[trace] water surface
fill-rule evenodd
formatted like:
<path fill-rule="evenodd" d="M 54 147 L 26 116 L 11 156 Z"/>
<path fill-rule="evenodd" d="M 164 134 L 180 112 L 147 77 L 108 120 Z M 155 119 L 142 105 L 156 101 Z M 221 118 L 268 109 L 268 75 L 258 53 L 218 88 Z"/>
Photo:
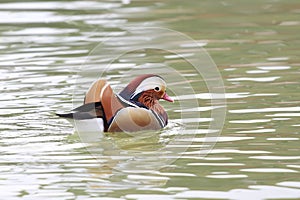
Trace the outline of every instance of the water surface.
<path fill-rule="evenodd" d="M 101 199 L 105 197 L 112 199 L 286 199 L 300 199 L 299 116 L 300 63 L 299 56 L 300 7 L 297 0 L 280 1 L 195 1 L 134 1 L 128 4 L 117 1 L 1 1 L 0 6 L 0 77 L 1 81 L 0 132 L 0 186 L 2 199 Z M 99 74 L 95 72 L 104 70 L 108 60 L 116 56 L 115 50 L 130 50 L 115 61 L 104 75 L 117 91 L 131 78 L 132 69 L 144 69 L 156 71 L 167 66 L 180 72 L 193 86 L 196 95 L 190 95 L 186 89 L 179 87 L 181 83 L 170 75 L 167 81 L 171 88 L 179 88 L 182 94 L 177 94 L 178 103 L 164 105 L 170 116 L 170 125 L 159 133 L 150 133 L 150 137 L 144 138 L 121 135 L 102 135 L 96 143 L 85 137 L 84 142 L 68 122 L 55 116 L 55 112 L 69 110 L 82 102 L 84 92 Z M 225 85 L 226 111 L 226 120 L 220 137 L 216 137 L 217 130 L 210 129 L 212 111 L 221 108 L 225 105 L 214 106 L 211 101 L 218 99 L 218 95 L 210 95 L 203 77 L 192 70 L 191 66 L 182 58 L 166 51 L 155 49 L 143 49 L 139 41 L 156 39 L 163 36 L 146 27 L 170 28 L 188 35 L 207 50 L 218 67 Z M 175 41 L 183 47 L 181 53 L 187 57 L 193 53 L 193 45 L 180 41 Z M 205 142 L 207 137 L 218 141 L 212 151 L 207 151 Z M 107 46 L 106 51 L 90 53 L 103 40 Z M 129 27 L 145 27 L 136 37 L 130 35 Z M 191 102 L 200 104 L 196 106 L 179 107 L 179 101 Z M 163 148 L 179 135 L 179 139 L 169 149 Z M 170 40 L 161 43 L 161 47 L 168 47 Z M 162 71 L 163 75 L 168 77 L 168 71 Z M 132 52 L 132 47 L 138 48 Z"/>

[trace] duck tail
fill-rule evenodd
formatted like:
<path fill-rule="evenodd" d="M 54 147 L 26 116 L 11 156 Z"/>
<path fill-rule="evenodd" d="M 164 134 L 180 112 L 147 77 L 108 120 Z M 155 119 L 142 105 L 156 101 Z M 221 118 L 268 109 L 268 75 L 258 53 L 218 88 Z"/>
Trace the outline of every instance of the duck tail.
<path fill-rule="evenodd" d="M 70 119 L 81 120 L 90 119 L 99 118 L 103 118 L 103 116 L 96 116 L 86 112 L 77 112 L 73 113 L 69 113 L 63 114 L 56 113 L 57 116 L 64 118 Z"/>
<path fill-rule="evenodd" d="M 56 113 L 57 116 L 65 118 L 73 119 L 74 118 L 73 114 L 75 113 L 68 113 L 64 114 Z"/>

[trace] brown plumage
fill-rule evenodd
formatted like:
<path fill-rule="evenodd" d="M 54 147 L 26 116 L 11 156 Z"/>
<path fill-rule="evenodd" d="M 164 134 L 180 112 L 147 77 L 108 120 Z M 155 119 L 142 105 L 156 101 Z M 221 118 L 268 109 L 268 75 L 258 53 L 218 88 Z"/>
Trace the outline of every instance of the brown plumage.
<path fill-rule="evenodd" d="M 163 92 L 157 92 L 153 90 L 149 90 L 142 93 L 140 97 L 138 98 L 138 102 L 142 103 L 144 105 L 148 108 L 159 114 L 164 120 L 167 125 L 168 118 L 167 114 L 164 109 L 159 103 L 159 99 L 163 99 L 162 98 L 164 94 Z"/>
<path fill-rule="evenodd" d="M 93 83 L 86 94 L 83 105 L 73 110 L 75 112 L 68 114 L 58 114 L 60 117 L 73 118 L 77 120 L 81 120 L 95 118 L 103 118 L 103 130 L 109 132 L 121 132 L 119 131 L 131 132 L 145 130 L 157 130 L 166 126 L 168 121 L 168 116 L 163 107 L 159 104 L 159 100 L 163 99 L 167 101 L 174 102 L 166 93 L 166 85 L 164 80 L 160 76 L 149 74 L 139 76 L 133 80 L 121 91 L 119 95 L 115 95 L 109 84 L 104 80 L 98 80 Z"/>

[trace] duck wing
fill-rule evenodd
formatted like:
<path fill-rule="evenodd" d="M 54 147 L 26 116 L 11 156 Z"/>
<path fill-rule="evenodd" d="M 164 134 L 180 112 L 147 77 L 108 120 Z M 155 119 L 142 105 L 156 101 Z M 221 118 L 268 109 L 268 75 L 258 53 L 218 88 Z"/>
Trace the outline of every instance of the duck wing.
<path fill-rule="evenodd" d="M 80 120 L 90 119 L 97 118 L 103 118 L 104 130 L 106 131 L 108 127 L 108 123 L 119 110 L 126 106 L 119 100 L 118 96 L 114 93 L 112 89 L 106 80 L 96 80 L 92 85 L 87 92 L 85 96 L 84 103 L 83 105 L 73 109 L 71 113 L 61 114 L 57 114 L 58 116 L 71 119 Z"/>
<path fill-rule="evenodd" d="M 71 119 L 75 119 L 79 120 L 97 118 L 102 118 L 104 117 L 104 113 L 102 103 L 100 102 L 96 102 L 94 103 L 90 103 L 82 105 L 74 109 L 73 109 L 71 113 L 59 114 L 61 113 L 56 113 L 57 116 Z"/>

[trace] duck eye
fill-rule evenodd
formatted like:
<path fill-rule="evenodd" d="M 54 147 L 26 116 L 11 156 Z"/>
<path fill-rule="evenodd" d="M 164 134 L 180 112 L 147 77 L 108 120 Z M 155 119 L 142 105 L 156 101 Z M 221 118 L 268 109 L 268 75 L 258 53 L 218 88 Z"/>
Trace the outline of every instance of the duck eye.
<path fill-rule="evenodd" d="M 154 89 L 155 91 L 159 91 L 161 89 L 159 87 L 155 87 Z"/>

